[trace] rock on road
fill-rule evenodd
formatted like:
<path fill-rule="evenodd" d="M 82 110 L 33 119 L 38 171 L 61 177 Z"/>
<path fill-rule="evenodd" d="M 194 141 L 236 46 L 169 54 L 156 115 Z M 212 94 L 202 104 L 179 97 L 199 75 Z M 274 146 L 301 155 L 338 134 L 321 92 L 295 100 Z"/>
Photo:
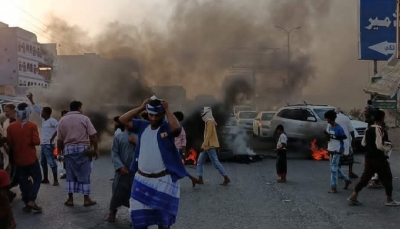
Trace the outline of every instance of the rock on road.
<path fill-rule="evenodd" d="M 217 170 L 213 168 L 211 164 L 207 164 L 205 168 L 205 184 L 192 188 L 189 179 L 181 180 L 181 203 L 177 220 L 173 228 L 189 229 L 232 228 L 288 229 L 295 228 L 319 229 L 386 228 L 399 228 L 400 222 L 400 207 L 384 207 L 385 195 L 384 189 L 364 189 L 360 194 L 359 199 L 363 204 L 359 206 L 350 206 L 345 199 L 351 194 L 351 190 L 342 190 L 344 183 L 340 181 L 339 193 L 335 194 L 326 193 L 329 189 L 330 174 L 328 161 L 295 160 L 288 160 L 288 184 L 276 184 L 275 159 L 264 159 L 263 161 L 250 164 L 223 163 L 233 182 L 227 187 L 218 186 L 222 179 Z M 127 208 L 121 208 L 117 216 L 117 221 L 113 224 L 106 222 L 111 191 L 113 170 L 110 158 L 104 156 L 95 162 L 92 177 L 92 196 L 99 203 L 91 207 L 83 207 L 83 197 L 75 195 L 75 208 L 63 206 L 67 196 L 65 192 L 65 180 L 61 180 L 61 186 L 55 187 L 42 184 L 37 201 L 43 208 L 43 214 L 27 214 L 22 212 L 23 205 L 19 195 L 13 203 L 13 209 L 18 228 L 29 229 L 27 228 L 57 229 L 72 228 L 76 229 L 129 228 L 129 217 Z M 400 156 L 394 151 L 391 161 L 394 180 L 394 198 L 400 201 L 400 183 L 398 178 L 400 174 Z M 356 161 L 361 163 L 355 165 L 355 172 L 360 175 L 362 171 L 363 155 L 356 155 Z M 187 166 L 188 171 L 195 175 L 195 166 Z M 357 178 L 350 187 L 354 188 Z"/>

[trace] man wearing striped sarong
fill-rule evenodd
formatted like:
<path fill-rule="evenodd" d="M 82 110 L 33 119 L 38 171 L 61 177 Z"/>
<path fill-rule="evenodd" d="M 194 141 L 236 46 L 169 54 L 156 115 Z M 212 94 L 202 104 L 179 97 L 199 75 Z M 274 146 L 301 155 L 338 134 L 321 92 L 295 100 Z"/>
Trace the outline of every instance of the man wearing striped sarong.
<path fill-rule="evenodd" d="M 133 182 L 130 202 L 130 212 L 133 229 L 144 228 L 153 225 L 158 225 L 159 229 L 168 228 L 175 223 L 178 210 L 180 194 L 180 190 L 179 179 L 186 177 L 186 171 L 176 147 L 174 143 L 175 137 L 179 136 L 181 129 L 179 122 L 168 108 L 168 103 L 160 100 L 153 96 L 150 100 L 146 100 L 140 107 L 132 110 L 120 117 L 120 121 L 131 130 L 138 134 L 138 141 L 133 162 L 130 170 L 136 174 Z M 146 109 L 148 113 L 149 121 L 145 120 L 132 119 Z M 164 120 L 166 116 L 168 123 Z"/>
<path fill-rule="evenodd" d="M 92 145 L 96 154 L 93 158 L 97 159 L 99 155 L 97 142 L 96 131 L 93 125 L 88 117 L 82 114 L 82 103 L 78 101 L 74 101 L 70 103 L 70 110 L 60 121 L 58 126 L 57 139 L 58 137 L 57 144 L 58 152 L 64 155 L 64 160 L 66 167 L 66 189 L 68 193 L 68 199 L 65 203 L 66 206 L 74 207 L 73 196 L 74 193 L 84 194 L 84 206 L 91 206 L 97 204 L 89 196 L 91 192 L 90 181 L 91 167 L 92 157 L 85 156 L 84 151 Z"/>

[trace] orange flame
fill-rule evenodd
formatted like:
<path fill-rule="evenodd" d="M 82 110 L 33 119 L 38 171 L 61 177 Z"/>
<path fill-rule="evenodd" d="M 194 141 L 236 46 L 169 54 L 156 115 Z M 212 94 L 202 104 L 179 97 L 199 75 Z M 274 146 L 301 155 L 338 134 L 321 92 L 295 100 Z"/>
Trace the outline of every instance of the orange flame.
<path fill-rule="evenodd" d="M 184 160 L 184 164 L 191 162 L 195 165 L 197 164 L 197 153 L 192 147 L 188 152 L 188 154 L 186 158 Z"/>
<path fill-rule="evenodd" d="M 317 146 L 317 141 L 315 138 L 311 143 L 311 148 L 310 146 L 312 153 L 312 157 L 316 160 L 329 160 L 330 157 L 328 151 Z"/>

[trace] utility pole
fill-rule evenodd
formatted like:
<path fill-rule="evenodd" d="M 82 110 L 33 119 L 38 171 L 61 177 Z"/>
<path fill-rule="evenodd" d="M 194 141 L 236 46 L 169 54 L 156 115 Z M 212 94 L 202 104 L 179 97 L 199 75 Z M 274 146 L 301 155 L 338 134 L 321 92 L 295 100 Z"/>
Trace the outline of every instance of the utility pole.
<path fill-rule="evenodd" d="M 284 28 L 280 26 L 275 26 L 275 27 L 280 29 L 286 32 L 287 34 L 287 80 L 290 79 L 290 68 L 289 70 L 291 57 L 290 48 L 290 34 L 292 31 L 301 29 L 301 26 L 299 26 L 295 28 L 289 29 L 289 30 Z M 286 81 L 284 84 L 287 83 Z"/>

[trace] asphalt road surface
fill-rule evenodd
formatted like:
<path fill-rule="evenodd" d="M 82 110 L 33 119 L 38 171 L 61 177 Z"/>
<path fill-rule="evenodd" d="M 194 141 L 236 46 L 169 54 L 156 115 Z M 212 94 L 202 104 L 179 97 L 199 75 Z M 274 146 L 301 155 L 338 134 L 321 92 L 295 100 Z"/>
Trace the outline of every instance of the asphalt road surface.
<path fill-rule="evenodd" d="M 340 189 L 344 185 L 341 180 L 338 194 L 328 194 L 330 177 L 329 162 L 293 159 L 288 161 L 288 184 L 276 184 L 275 160 L 268 158 L 262 161 L 250 164 L 224 163 L 226 169 L 233 182 L 227 187 L 218 186 L 222 178 L 210 163 L 206 165 L 205 172 L 205 184 L 192 188 L 189 179 L 181 180 L 181 203 L 177 222 L 172 228 L 192 229 L 229 228 L 264 228 L 278 229 L 305 228 L 309 229 L 370 228 L 377 228 L 398 229 L 400 224 L 400 207 L 384 207 L 385 194 L 383 189 L 365 189 L 360 194 L 359 199 L 363 204 L 359 206 L 350 206 L 346 200 L 352 191 Z M 93 198 L 99 203 L 91 207 L 83 207 L 83 197 L 75 196 L 75 207 L 70 208 L 63 205 L 66 197 L 64 180 L 60 187 L 55 187 L 48 185 L 42 185 L 39 194 L 37 202 L 44 210 L 42 214 L 22 213 L 23 206 L 19 196 L 13 203 L 13 209 L 18 228 L 26 229 L 31 228 L 50 229 L 73 228 L 77 229 L 90 228 L 96 229 L 107 228 L 129 228 L 129 218 L 127 208 L 122 208 L 117 216 L 117 221 L 112 224 L 106 222 L 111 191 L 113 172 L 110 158 L 104 156 L 95 162 L 92 180 Z M 391 162 L 394 179 L 394 198 L 400 201 L 400 156 L 394 151 Z M 356 160 L 361 163 L 355 165 L 355 173 L 360 174 L 362 170 L 363 155 L 357 155 Z M 188 172 L 195 174 L 195 167 L 188 165 Z M 358 180 L 353 180 L 352 189 Z"/>

